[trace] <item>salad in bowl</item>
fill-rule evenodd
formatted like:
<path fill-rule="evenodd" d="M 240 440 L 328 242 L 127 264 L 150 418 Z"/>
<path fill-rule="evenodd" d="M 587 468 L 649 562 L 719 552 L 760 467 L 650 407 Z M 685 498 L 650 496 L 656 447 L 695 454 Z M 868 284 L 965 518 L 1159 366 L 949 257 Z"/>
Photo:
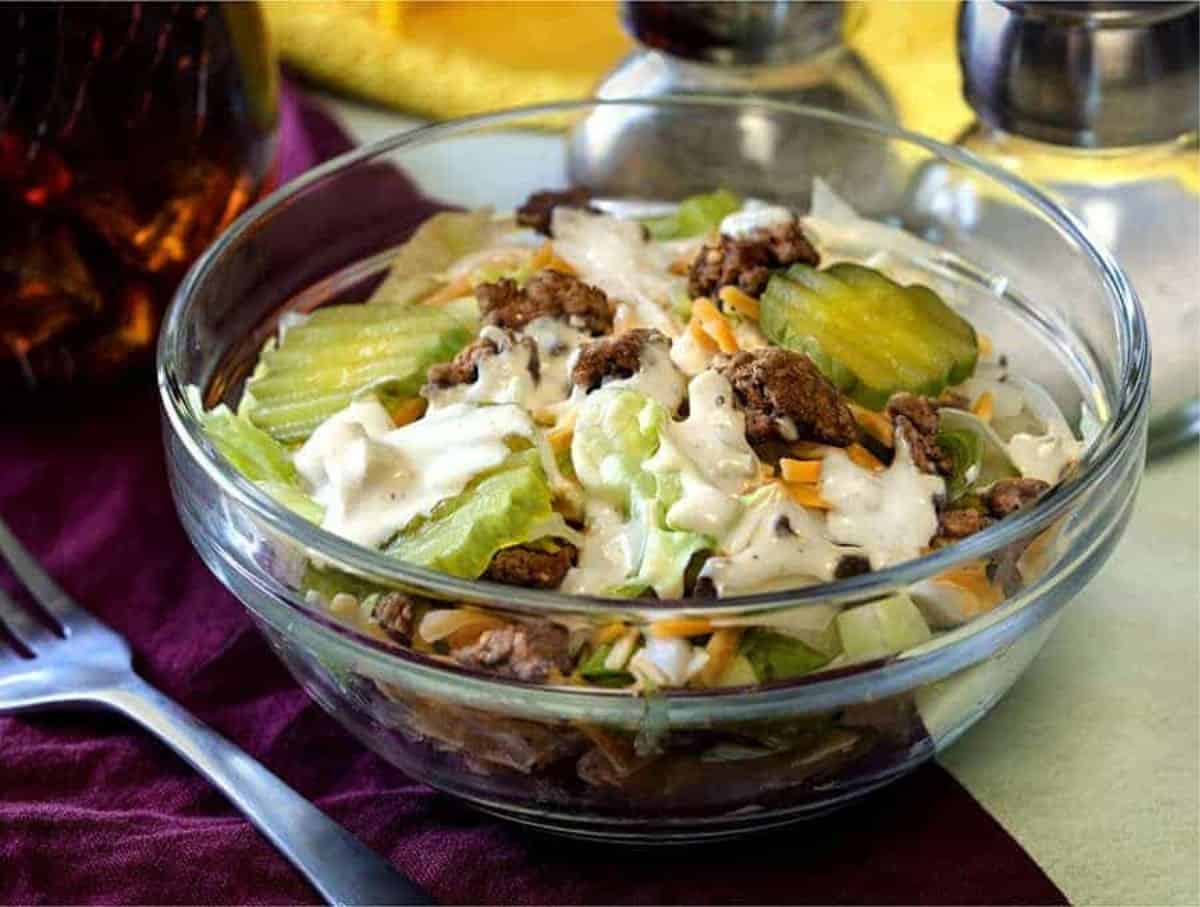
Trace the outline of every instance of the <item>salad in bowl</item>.
<path fill-rule="evenodd" d="M 578 686 L 642 697 L 666 690 L 754 687 L 886 660 L 987 613 L 1043 570 L 1053 530 L 873 601 L 731 616 L 695 616 L 687 605 L 790 590 L 883 570 L 957 543 L 1053 494 L 1085 450 L 1047 389 L 1009 368 L 1008 358 L 966 316 L 951 284 L 925 280 L 891 251 L 901 231 L 859 218 L 818 181 L 810 213 L 720 189 L 633 214 L 577 188 L 537 192 L 515 210 L 442 211 L 429 217 L 394 255 L 386 275 L 365 300 L 285 313 L 232 405 L 196 406 L 211 442 L 241 474 L 300 516 L 339 537 L 407 563 L 464 578 L 614 601 L 609 616 L 514 613 L 373 584 L 308 556 L 300 582 L 309 603 L 378 640 L 440 662 L 524 683 Z M 633 619 L 621 606 L 657 603 L 650 619 Z"/>

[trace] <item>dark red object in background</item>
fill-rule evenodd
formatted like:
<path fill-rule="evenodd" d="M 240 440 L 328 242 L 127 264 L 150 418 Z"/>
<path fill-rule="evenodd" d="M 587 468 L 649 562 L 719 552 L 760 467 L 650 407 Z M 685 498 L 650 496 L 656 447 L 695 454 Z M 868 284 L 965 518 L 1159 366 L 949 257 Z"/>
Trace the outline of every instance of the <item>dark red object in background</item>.
<path fill-rule="evenodd" d="M 277 78 L 259 11 L 253 4 L 8 4 L 0 5 L 0 395 L 83 380 L 109 380 L 149 363 L 160 317 L 178 280 L 206 245 L 261 192 L 269 178 L 274 154 Z"/>

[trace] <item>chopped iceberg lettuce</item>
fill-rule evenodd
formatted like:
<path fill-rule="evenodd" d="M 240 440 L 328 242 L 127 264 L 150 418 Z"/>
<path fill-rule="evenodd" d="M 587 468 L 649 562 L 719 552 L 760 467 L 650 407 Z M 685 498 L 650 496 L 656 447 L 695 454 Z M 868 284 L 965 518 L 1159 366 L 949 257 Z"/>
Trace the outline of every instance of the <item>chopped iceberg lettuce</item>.
<path fill-rule="evenodd" d="M 323 512 L 322 507 L 304 492 L 290 454 L 279 442 L 244 418 L 234 413 L 224 403 L 204 412 L 198 389 L 189 386 L 188 397 L 193 408 L 200 418 L 207 435 L 219 452 L 241 473 L 282 504 L 311 522 L 320 523 Z"/>
<path fill-rule="evenodd" d="M 551 517 L 551 492 L 535 451 L 525 451 L 515 455 L 497 470 L 473 480 L 462 493 L 440 504 L 429 518 L 406 527 L 387 550 L 389 554 L 407 562 L 467 578 L 477 578 L 484 572 L 495 553 L 502 548 L 533 541 L 532 532 L 540 530 Z"/>
<path fill-rule="evenodd" d="M 743 636 L 740 652 L 752 666 L 756 679 L 763 683 L 793 678 L 807 674 L 827 664 L 830 659 L 828 655 L 813 648 L 793 637 L 760 628 L 748 630 Z"/>
<path fill-rule="evenodd" d="M 1020 475 L 1009 456 L 1004 444 L 984 421 L 969 412 L 944 407 L 939 413 L 940 428 L 936 438 L 938 445 L 953 457 L 954 470 L 948 481 L 948 497 L 953 502 L 972 489 L 984 488 L 999 480 Z"/>
<path fill-rule="evenodd" d="M 725 216 L 742 208 L 741 198 L 727 189 L 718 189 L 711 193 L 693 195 L 682 200 L 675 211 L 667 215 L 642 219 L 654 240 L 681 239 L 704 234 L 717 229 Z"/>
<path fill-rule="evenodd" d="M 628 511 L 631 505 L 631 496 L 636 492 L 646 497 L 653 497 L 655 490 L 654 478 L 644 471 L 644 464 L 657 450 L 662 429 L 670 417 L 658 403 L 635 391 L 602 388 L 588 396 L 580 406 L 571 447 L 572 461 L 576 475 L 585 489 Z"/>
<path fill-rule="evenodd" d="M 606 687 L 624 687 L 634 682 L 634 676 L 625 670 L 613 670 L 607 667 L 606 663 L 613 648 L 614 643 L 605 643 L 595 648 L 589 656 L 580 663 L 578 670 L 579 675 L 593 684 Z"/>
<path fill-rule="evenodd" d="M 638 573 L 620 588 L 652 589 L 659 598 L 680 598 L 684 592 L 684 578 L 692 558 L 701 552 L 711 548 L 713 543 L 711 539 L 699 533 L 652 528 L 647 534 Z"/>
<path fill-rule="evenodd" d="M 926 642 L 933 636 L 919 609 L 907 594 L 900 593 L 888 598 L 844 610 L 838 615 L 837 624 L 846 658 L 850 662 L 864 661 L 893 655 Z"/>

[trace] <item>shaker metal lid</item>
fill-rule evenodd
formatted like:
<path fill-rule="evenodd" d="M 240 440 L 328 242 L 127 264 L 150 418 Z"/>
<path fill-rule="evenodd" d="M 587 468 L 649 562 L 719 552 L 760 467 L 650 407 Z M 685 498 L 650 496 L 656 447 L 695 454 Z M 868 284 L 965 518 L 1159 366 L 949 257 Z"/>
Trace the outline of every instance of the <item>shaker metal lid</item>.
<path fill-rule="evenodd" d="M 1200 5 L 1194 2 L 1017 2 L 1013 0 L 966 0 L 959 9 L 958 50 L 966 99 L 985 123 L 1009 132 L 1050 143 L 1088 147 L 1118 147 L 1166 141 L 1196 130 L 1200 124 Z"/>
<path fill-rule="evenodd" d="M 843 3 L 826 0 L 792 3 L 787 0 L 754 0 L 738 2 L 694 2 L 690 0 L 626 0 L 622 4 L 622 19 L 629 34 L 643 45 L 686 60 L 707 63 L 733 65 L 775 64 L 796 62 L 840 43 L 845 8 Z"/>

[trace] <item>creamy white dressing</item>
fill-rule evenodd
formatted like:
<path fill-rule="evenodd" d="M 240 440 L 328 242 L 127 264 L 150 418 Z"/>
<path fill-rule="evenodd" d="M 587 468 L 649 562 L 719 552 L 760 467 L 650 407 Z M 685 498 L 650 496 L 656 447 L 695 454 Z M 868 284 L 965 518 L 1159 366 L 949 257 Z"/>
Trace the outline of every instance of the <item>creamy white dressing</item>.
<path fill-rule="evenodd" d="M 1013 463 L 1024 477 L 1038 479 L 1051 484 L 1058 482 L 1067 466 L 1079 459 L 1082 445 L 1069 433 L 1064 435 L 1055 426 L 1044 434 L 1038 435 L 1019 433 L 1013 436 L 1007 444 L 1007 451 Z"/>
<path fill-rule="evenodd" d="M 745 438 L 745 416 L 735 407 L 733 390 L 728 380 L 718 372 L 707 370 L 694 377 L 688 385 L 689 414 L 687 419 L 669 424 L 667 433 L 697 464 L 702 473 L 711 483 L 729 494 L 738 494 L 746 480 L 758 474 L 758 458 Z"/>
<path fill-rule="evenodd" d="M 435 411 L 451 405 L 463 403 L 510 403 L 528 407 L 539 388 L 532 371 L 536 349 L 531 341 L 524 341 L 495 326 L 485 326 L 480 333 L 480 338 L 492 341 L 496 347 L 496 353 L 481 358 L 476 364 L 477 380 L 446 387 L 426 384 L 421 393 L 429 401 L 429 411 Z"/>
<path fill-rule="evenodd" d="M 684 332 L 672 340 L 670 355 L 673 362 L 685 375 L 693 376 L 708 368 L 714 354 L 699 343 L 689 330 Z"/>
<path fill-rule="evenodd" d="M 635 572 L 640 562 L 645 541 L 645 528 L 635 520 L 626 521 L 616 508 L 597 500 L 588 500 L 586 519 L 587 530 L 578 550 L 577 565 L 569 569 L 559 589 L 567 594 L 602 595 L 623 582 Z"/>
<path fill-rule="evenodd" d="M 686 378 L 672 361 L 668 344 L 651 341 L 643 345 L 640 355 L 638 371 L 630 377 L 605 381 L 603 386 L 607 388 L 623 388 L 640 393 L 658 402 L 669 413 L 676 413 L 685 396 L 687 385 Z"/>
<path fill-rule="evenodd" d="M 820 483 L 821 496 L 832 506 L 825 520 L 831 538 L 838 542 L 860 547 L 875 570 L 918 557 L 937 531 L 938 521 L 934 499 L 945 491 L 942 478 L 924 473 L 914 465 L 908 445 L 902 437 L 897 436 L 895 458 L 887 469 L 876 472 L 857 466 L 842 450 L 832 450 L 824 457 Z"/>
<path fill-rule="evenodd" d="M 535 320 L 515 335 L 495 326 L 485 326 L 480 333 L 481 338 L 491 340 L 498 350 L 495 354 L 481 358 L 477 364 L 476 381 L 447 387 L 428 385 L 422 389 L 432 411 L 458 403 L 513 403 L 535 412 L 560 404 L 571 394 L 570 369 L 579 346 L 588 337 L 558 319 L 543 317 Z"/>
<path fill-rule="evenodd" d="M 719 596 L 750 594 L 794 587 L 832 579 L 838 562 L 845 552 L 830 541 L 819 518 L 793 501 L 779 485 L 775 484 L 761 491 L 746 508 L 739 521 L 720 543 L 718 548 L 725 553 L 707 561 L 700 575 L 711 580 Z"/>
<path fill-rule="evenodd" d="M 692 458 L 684 454 L 673 438 L 667 435 L 662 437 L 656 454 L 645 463 L 645 470 L 655 474 L 677 477 L 681 490 L 680 497 L 668 509 L 665 517 L 667 526 L 673 529 L 697 532 L 713 537 L 720 536 L 741 511 L 741 505 L 737 498 L 722 491 L 710 482 Z"/>
<path fill-rule="evenodd" d="M 727 215 L 721 222 L 719 229 L 721 234 L 736 238 L 746 237 L 759 230 L 788 225 L 796 221 L 796 215 L 791 209 L 781 206 L 769 204 L 756 199 L 748 199 L 740 210 Z"/>
<path fill-rule="evenodd" d="M 314 499 L 326 507 L 322 527 L 349 540 L 371 547 L 378 547 L 417 516 L 429 513 L 441 501 L 460 493 L 473 477 L 503 462 L 511 453 L 504 439 L 514 437 L 535 438 L 535 430 L 529 415 L 516 405 L 475 406 L 458 403 L 426 414 L 424 418 L 397 429 L 378 400 L 356 401 L 321 424 L 293 458 Z"/>
<path fill-rule="evenodd" d="M 581 279 L 602 289 L 609 297 L 633 307 L 639 324 L 659 329 L 669 336 L 679 334 L 681 327 L 666 309 L 672 294 L 685 285 L 684 278 L 668 273 L 673 255 L 659 244 L 645 241 L 640 223 L 607 215 L 599 215 L 558 206 L 551 217 L 555 252 L 575 268 Z"/>

